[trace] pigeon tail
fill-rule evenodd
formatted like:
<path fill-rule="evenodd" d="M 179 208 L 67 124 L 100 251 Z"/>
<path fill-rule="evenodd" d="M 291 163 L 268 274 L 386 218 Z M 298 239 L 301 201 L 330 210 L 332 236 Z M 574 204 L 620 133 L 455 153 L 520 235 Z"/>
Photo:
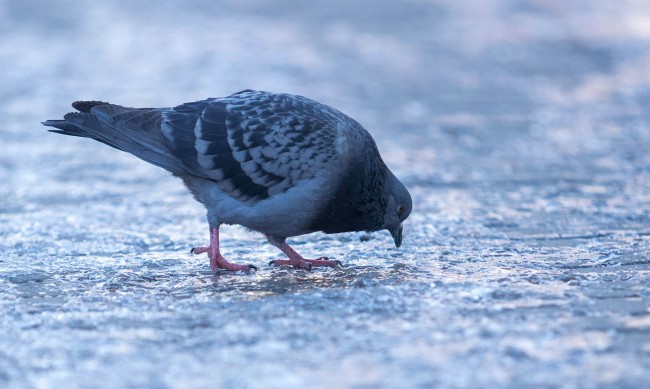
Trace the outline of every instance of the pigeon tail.
<path fill-rule="evenodd" d="M 141 159 L 179 175 L 187 173 L 182 164 L 172 153 L 163 142 L 160 133 L 161 112 L 165 109 L 139 109 L 129 108 L 98 101 L 77 101 L 71 105 L 81 112 L 74 112 L 64 115 L 64 120 L 47 120 L 41 124 L 57 129 L 50 132 L 73 136 L 90 138 L 134 155 Z"/>

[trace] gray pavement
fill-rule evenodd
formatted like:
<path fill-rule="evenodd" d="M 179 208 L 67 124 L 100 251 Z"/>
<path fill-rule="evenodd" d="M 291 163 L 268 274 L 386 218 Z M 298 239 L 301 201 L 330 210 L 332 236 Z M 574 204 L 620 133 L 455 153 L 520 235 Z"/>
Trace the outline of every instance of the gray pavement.
<path fill-rule="evenodd" d="M 0 2 L 0 370 L 0 388 L 112 387 L 154 388 L 417 387 L 647 387 L 650 379 L 650 9 L 644 1 L 367 1 L 287 2 L 145 1 L 82 2 L 58 1 Z M 222 228 L 223 253 L 229 260 L 256 264 L 261 270 L 253 275 L 211 275 L 207 258 L 189 255 L 190 247 L 208 242 L 204 212 L 176 179 L 159 169 L 96 142 L 49 134 L 38 122 L 60 117 L 76 99 L 100 99 L 131 106 L 165 106 L 232 93 L 247 88 L 302 94 L 338 108 L 361 122 L 374 136 L 385 160 L 414 196 L 414 211 L 406 223 L 403 248 L 395 249 L 387 232 L 332 235 L 314 234 L 289 240 L 305 256 L 329 255 L 346 263 L 345 269 L 305 271 L 269 268 L 265 264 L 281 255 L 260 236 L 233 226 Z"/>

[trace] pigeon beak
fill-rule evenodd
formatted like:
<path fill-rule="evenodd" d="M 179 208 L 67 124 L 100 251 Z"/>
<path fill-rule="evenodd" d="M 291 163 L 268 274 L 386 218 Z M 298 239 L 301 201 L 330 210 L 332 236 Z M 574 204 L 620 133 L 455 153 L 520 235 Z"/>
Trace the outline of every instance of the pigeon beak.
<path fill-rule="evenodd" d="M 393 229 L 389 230 L 395 242 L 396 247 L 400 247 L 402 242 L 402 238 L 403 226 L 401 222 L 396 229 Z"/>

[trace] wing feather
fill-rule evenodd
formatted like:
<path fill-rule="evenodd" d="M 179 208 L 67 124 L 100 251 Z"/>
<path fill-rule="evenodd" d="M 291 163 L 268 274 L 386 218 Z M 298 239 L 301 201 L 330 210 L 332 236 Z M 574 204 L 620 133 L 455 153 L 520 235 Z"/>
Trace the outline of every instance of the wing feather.
<path fill-rule="evenodd" d="M 246 90 L 227 97 L 185 104 L 164 112 L 160 123 L 162 130 L 164 144 L 181 162 L 192 173 L 215 181 L 222 191 L 245 203 L 252 204 L 288 190 L 305 180 L 315 177 L 319 170 L 327 169 L 327 162 L 336 157 L 337 149 L 335 145 L 341 124 L 351 124 L 352 120 L 338 111 L 304 97 Z"/>

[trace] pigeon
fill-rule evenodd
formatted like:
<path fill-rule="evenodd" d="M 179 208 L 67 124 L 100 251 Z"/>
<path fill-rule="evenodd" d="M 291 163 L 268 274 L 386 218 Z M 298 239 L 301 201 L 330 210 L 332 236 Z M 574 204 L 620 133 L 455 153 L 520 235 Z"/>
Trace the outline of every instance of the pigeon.
<path fill-rule="evenodd" d="M 222 224 L 239 225 L 265 235 L 269 243 L 281 250 L 289 259 L 271 261 L 270 266 L 289 266 L 311 270 L 313 266 L 338 267 L 342 262 L 323 257 L 306 260 L 286 243 L 287 238 L 320 231 L 328 234 L 361 231 L 389 230 L 397 248 L 402 244 L 403 222 L 412 211 L 412 200 L 408 191 L 385 164 L 372 137 L 359 123 L 336 109 L 302 96 L 246 89 L 226 97 L 208 99 L 182 104 L 172 108 L 131 108 L 99 101 L 76 101 L 71 106 L 78 111 L 66 114 L 62 120 L 46 120 L 43 125 L 56 128 L 49 131 L 66 135 L 90 138 L 130 154 L 170 172 L 181 179 L 197 201 L 205 205 L 210 232 L 209 246 L 192 248 L 191 252 L 197 254 L 208 253 L 212 270 L 249 271 L 258 269 L 254 266 L 229 263 L 221 254 L 219 244 L 219 229 Z"/>

